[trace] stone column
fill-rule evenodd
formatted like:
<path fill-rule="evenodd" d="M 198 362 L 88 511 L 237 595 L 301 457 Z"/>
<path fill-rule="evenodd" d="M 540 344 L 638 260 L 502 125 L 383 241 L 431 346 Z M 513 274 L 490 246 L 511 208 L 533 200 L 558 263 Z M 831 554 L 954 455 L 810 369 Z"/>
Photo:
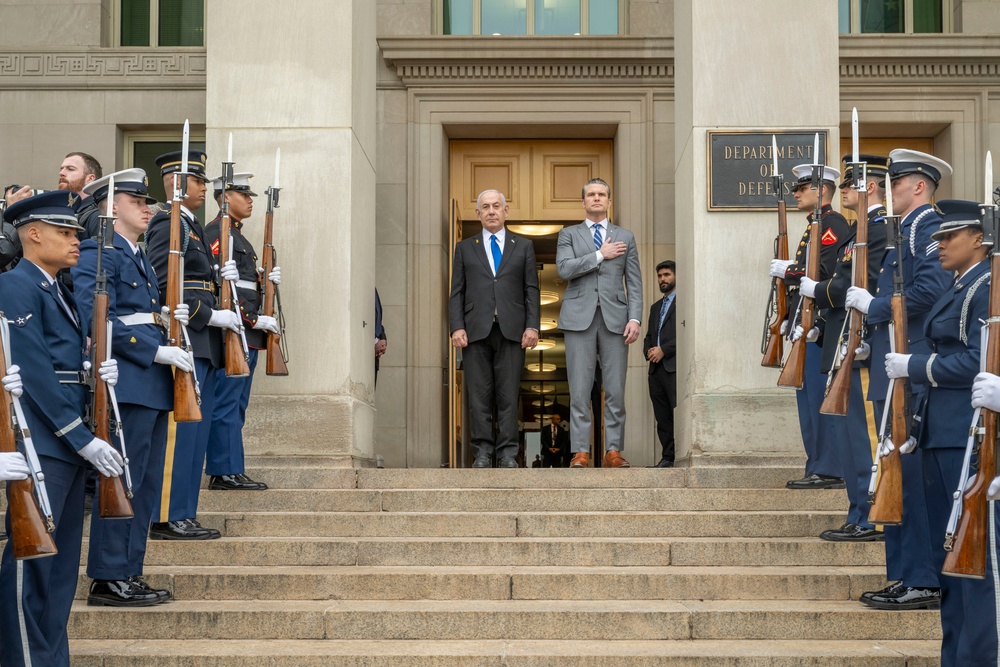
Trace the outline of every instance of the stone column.
<path fill-rule="evenodd" d="M 244 433 L 248 455 L 331 455 L 344 465 L 369 465 L 373 458 L 373 403 L 375 156 L 375 4 L 369 0 L 298 0 L 292 3 L 255 0 L 215 0 L 207 5 L 207 134 L 210 175 L 219 174 L 230 130 L 233 134 L 236 170 L 256 173 L 252 183 L 259 196 L 246 233 L 260 250 L 266 201 L 264 191 L 274 180 L 275 149 L 281 147 L 281 203 L 276 213 L 274 240 L 283 274 L 281 289 L 290 351 L 289 377 L 266 377 L 262 353 Z"/>
<path fill-rule="evenodd" d="M 804 3 L 793 0 L 747 0 L 736 5 L 730 0 L 679 0 L 675 1 L 676 235 L 679 284 L 678 337 L 678 456 L 761 454 L 802 454 L 793 392 L 776 388 L 777 370 L 761 368 L 759 348 L 769 285 L 767 270 L 777 225 L 775 213 L 715 212 L 707 211 L 707 130 L 828 129 L 834 159 L 838 159 L 839 89 L 837 4 L 832 2 Z M 804 214 L 789 211 L 789 235 L 793 245 L 805 227 Z"/>

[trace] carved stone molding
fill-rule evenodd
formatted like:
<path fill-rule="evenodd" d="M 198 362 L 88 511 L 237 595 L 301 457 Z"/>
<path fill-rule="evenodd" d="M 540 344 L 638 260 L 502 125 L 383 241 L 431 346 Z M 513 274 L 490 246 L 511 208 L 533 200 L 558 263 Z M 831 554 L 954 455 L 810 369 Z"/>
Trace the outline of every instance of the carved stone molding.
<path fill-rule="evenodd" d="M 930 85 L 982 85 L 1000 88 L 1000 36 L 950 34 L 946 35 L 872 35 L 840 36 L 840 79 L 843 86 L 862 85 L 897 86 Z"/>
<path fill-rule="evenodd" d="M 118 49 L 87 48 L 83 49 L 22 49 L 15 51 L 0 51 L 0 89 L 26 89 L 33 90 L 58 89 L 204 89 L 206 85 L 206 52 L 204 48 L 170 48 Z"/>

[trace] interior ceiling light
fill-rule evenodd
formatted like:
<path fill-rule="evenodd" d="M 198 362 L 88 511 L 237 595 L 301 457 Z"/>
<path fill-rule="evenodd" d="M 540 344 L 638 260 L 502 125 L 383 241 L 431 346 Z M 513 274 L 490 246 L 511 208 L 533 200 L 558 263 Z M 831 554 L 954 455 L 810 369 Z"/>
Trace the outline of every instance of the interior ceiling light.
<path fill-rule="evenodd" d="M 545 363 L 541 364 L 537 363 L 530 363 L 525 366 L 526 369 L 532 372 L 554 372 L 557 368 L 556 364 L 552 363 Z"/>
<path fill-rule="evenodd" d="M 554 340 L 545 338 L 540 338 L 537 343 L 534 349 L 536 351 L 543 351 L 551 349 L 555 347 L 556 343 Z"/>
<path fill-rule="evenodd" d="M 555 224 L 523 223 L 517 224 L 510 224 L 506 227 L 516 234 L 532 237 L 539 237 L 548 236 L 556 234 L 563 229 L 563 225 Z"/>
<path fill-rule="evenodd" d="M 560 298 L 558 293 L 553 291 L 546 290 L 542 290 L 540 293 L 540 301 L 541 305 L 549 305 L 558 302 Z"/>
<path fill-rule="evenodd" d="M 551 393 L 555 391 L 555 385 L 543 385 L 537 384 L 535 385 L 531 385 L 530 388 L 533 393 Z"/>
<path fill-rule="evenodd" d="M 536 407 L 543 407 L 543 399 L 538 399 L 531 402 L 532 405 Z M 554 400 L 550 398 L 544 398 L 544 407 L 550 407 L 554 402 Z"/>
<path fill-rule="evenodd" d="M 542 318 L 540 322 L 540 327 L 542 331 L 548 331 L 556 329 L 558 325 L 556 320 L 552 318 Z"/>

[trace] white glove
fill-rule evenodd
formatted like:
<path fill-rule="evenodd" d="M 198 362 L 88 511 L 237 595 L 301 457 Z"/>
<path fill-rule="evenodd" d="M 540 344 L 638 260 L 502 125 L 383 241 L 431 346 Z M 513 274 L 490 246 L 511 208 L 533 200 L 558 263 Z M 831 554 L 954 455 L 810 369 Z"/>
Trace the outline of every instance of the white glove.
<path fill-rule="evenodd" d="M 1000 412 L 1000 377 L 989 373 L 979 373 L 976 377 L 972 389 L 972 408 L 985 408 L 996 412 Z"/>
<path fill-rule="evenodd" d="M 23 393 L 23 386 L 19 372 L 19 366 L 13 365 L 7 369 L 7 374 L 2 379 L 3 388 L 14 397 L 20 397 Z"/>
<path fill-rule="evenodd" d="M 259 315 L 253 328 L 257 330 L 262 330 L 274 333 L 279 333 L 279 330 L 277 321 L 274 317 L 263 315 Z"/>
<path fill-rule="evenodd" d="M 815 298 L 815 290 L 817 285 L 817 281 L 812 280 L 807 277 L 801 277 L 799 289 L 800 295 L 810 298 Z"/>
<path fill-rule="evenodd" d="M 806 336 L 806 342 L 815 342 L 818 338 L 820 333 L 818 328 L 812 327 Z M 803 336 L 803 329 L 801 326 L 797 325 L 792 335 L 791 340 L 794 342 Z"/>
<path fill-rule="evenodd" d="M 869 344 L 863 341 L 862 341 L 859 346 L 855 351 L 855 359 L 859 361 L 864 360 L 869 358 L 871 353 L 871 348 Z"/>
<path fill-rule="evenodd" d="M 91 463 L 99 473 L 106 477 L 119 477 L 123 471 L 123 461 L 118 451 L 105 441 L 95 437 L 91 442 L 79 451 L 79 455 Z"/>
<path fill-rule="evenodd" d="M 0 453 L 0 480 L 23 480 L 28 478 L 30 473 L 28 466 L 22 454 L 18 452 Z"/>
<path fill-rule="evenodd" d="M 995 477 L 989 486 L 987 496 L 988 500 L 995 500 L 1000 499 L 1000 477 Z"/>
<path fill-rule="evenodd" d="M 187 351 L 177 347 L 171 346 L 159 346 L 154 357 L 154 363 L 174 366 L 183 371 L 189 372 L 193 370 L 193 365 L 190 356 Z"/>
<path fill-rule="evenodd" d="M 787 320 L 783 320 L 780 325 L 779 332 L 781 335 L 785 335 L 788 329 L 789 321 Z"/>
<path fill-rule="evenodd" d="M 846 308 L 852 308 L 858 310 L 864 314 L 868 314 L 871 302 L 874 298 L 867 290 L 852 285 L 848 290 L 846 296 Z"/>
<path fill-rule="evenodd" d="M 236 332 L 240 332 L 241 322 L 239 317 L 234 311 L 228 310 L 214 310 L 213 308 L 209 323 L 210 326 L 230 329 Z"/>
<path fill-rule="evenodd" d="M 176 307 L 173 313 L 173 318 L 185 327 L 189 325 L 189 307 L 185 302 Z M 169 307 L 164 305 L 161 309 L 161 321 L 166 325 L 170 317 Z"/>
<path fill-rule="evenodd" d="M 769 272 L 770 276 L 781 279 L 784 279 L 785 273 L 789 265 L 794 264 L 794 260 L 781 260 L 775 259 L 771 261 Z"/>
<path fill-rule="evenodd" d="M 268 279 L 276 285 L 279 285 L 281 281 L 281 268 L 276 265 L 268 275 Z"/>
<path fill-rule="evenodd" d="M 897 448 L 890 438 L 885 438 L 880 445 L 877 453 L 879 459 L 886 457 Z M 911 454 L 916 448 L 916 439 L 910 435 L 899 449 L 900 454 Z"/>
<path fill-rule="evenodd" d="M 911 354 L 887 353 L 885 357 L 885 367 L 887 375 L 890 379 L 896 379 L 908 377 L 908 362 L 910 358 Z"/>
<path fill-rule="evenodd" d="M 235 260 L 230 259 L 220 268 L 220 277 L 226 281 L 234 281 L 239 280 L 239 272 Z"/>
<path fill-rule="evenodd" d="M 109 359 L 103 362 L 102 362 L 98 372 L 100 379 L 113 388 L 117 384 L 118 378 L 118 371 L 117 360 L 113 359 Z"/>

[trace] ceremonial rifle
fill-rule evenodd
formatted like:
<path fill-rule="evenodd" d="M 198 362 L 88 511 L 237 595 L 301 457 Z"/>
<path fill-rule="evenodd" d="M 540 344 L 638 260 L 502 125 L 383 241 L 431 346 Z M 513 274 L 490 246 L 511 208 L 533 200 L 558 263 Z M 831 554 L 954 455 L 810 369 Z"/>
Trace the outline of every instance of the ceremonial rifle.
<path fill-rule="evenodd" d="M 169 321 L 168 344 L 185 350 L 191 359 L 193 368 L 193 354 L 185 327 L 173 316 L 175 310 L 183 301 L 183 285 L 184 279 L 183 256 L 181 249 L 182 226 L 181 221 L 181 206 L 186 196 L 188 173 L 189 123 L 185 120 L 182 148 L 182 163 L 180 172 L 175 172 L 173 176 L 173 196 L 171 201 L 170 224 L 170 238 L 166 295 Z M 194 371 L 183 371 L 175 367 L 173 371 L 174 375 L 174 395 L 173 418 L 174 422 L 196 422 L 202 419 L 200 390 Z"/>
<path fill-rule="evenodd" d="M 953 509 L 946 536 L 944 548 L 948 552 L 942 570 L 943 574 L 959 577 L 985 578 L 988 546 L 991 540 L 989 500 L 987 494 L 991 481 L 997 474 L 998 413 L 984 408 L 975 411 L 964 463 L 961 484 L 955 493 Z M 992 155 L 987 152 L 986 169 L 986 199 L 980 210 L 983 220 L 983 246 L 991 248 L 989 318 L 982 328 L 981 347 L 981 370 L 1000 376 L 1000 257 L 995 246 L 998 230 L 997 207 L 990 203 L 992 190 Z M 978 449 L 978 469 L 972 481 L 968 483 L 969 465 Z M 952 524 L 958 511 L 957 527 Z"/>
<path fill-rule="evenodd" d="M 108 185 L 107 215 L 100 217 L 100 224 L 96 238 L 97 250 L 96 255 L 95 288 L 92 307 L 91 340 L 91 378 L 92 402 L 90 412 L 90 424 L 94 436 L 114 446 L 112 440 L 112 431 L 120 435 L 120 425 L 111 388 L 99 375 L 100 366 L 110 358 L 111 334 L 111 323 L 108 319 L 109 299 L 107 288 L 107 274 L 103 264 L 104 250 L 113 250 L 114 220 L 112 213 L 114 194 L 114 179 Z M 129 500 L 132 496 L 131 488 L 125 488 L 128 481 L 128 459 L 122 450 L 124 474 L 117 477 L 98 476 L 98 491 L 99 517 L 106 519 L 120 519 L 131 518 L 134 514 Z M 112 425 L 112 412 L 116 416 Z"/>
<path fill-rule="evenodd" d="M 288 376 L 287 364 L 288 356 L 284 341 L 285 324 L 280 302 L 279 287 L 268 278 L 277 261 L 273 241 L 273 212 L 278 206 L 280 189 L 279 185 L 280 147 L 276 152 L 275 175 L 274 185 L 267 189 L 268 205 L 265 217 L 262 269 L 264 277 L 264 291 L 263 314 L 270 317 L 275 317 L 279 328 L 279 333 L 266 332 L 266 374 L 276 376 Z"/>
<path fill-rule="evenodd" d="M 772 278 L 771 290 L 765 315 L 765 322 L 762 345 L 763 357 L 761 363 L 762 367 L 781 368 L 783 356 L 783 338 L 780 331 L 781 324 L 787 317 L 787 296 L 784 280 L 780 278 Z M 773 163 L 772 184 L 777 200 L 778 224 L 778 233 L 774 242 L 774 258 L 780 260 L 788 260 L 787 223 L 782 174 L 778 173 L 776 137 L 772 134 L 772 149 Z"/>
<path fill-rule="evenodd" d="M 249 354 L 243 329 L 243 319 L 238 305 L 236 289 L 233 281 L 223 279 L 221 283 L 220 300 L 221 309 L 234 311 L 240 323 L 239 333 L 228 328 L 224 332 L 225 370 L 228 377 L 247 377 L 250 373 L 248 361 Z M 228 191 L 233 180 L 232 137 L 230 133 L 228 161 L 223 163 L 223 173 L 222 177 L 223 193 L 221 204 L 221 217 L 219 247 L 220 267 L 224 266 L 232 256 L 231 222 L 227 197 Z"/>
<path fill-rule="evenodd" d="M 51 534 L 55 527 L 42 473 L 18 398 L 3 389 L 0 399 L 0 453 L 14 453 L 18 451 L 16 440 L 21 439 L 30 473 L 29 478 L 24 480 L 10 480 L 6 482 L 12 547 L 15 558 L 21 560 L 52 556 L 58 552 Z M 7 320 L 0 311 L 0 337 L 2 341 L 0 348 L 0 373 L 5 373 L 10 364 L 10 334 Z"/>

